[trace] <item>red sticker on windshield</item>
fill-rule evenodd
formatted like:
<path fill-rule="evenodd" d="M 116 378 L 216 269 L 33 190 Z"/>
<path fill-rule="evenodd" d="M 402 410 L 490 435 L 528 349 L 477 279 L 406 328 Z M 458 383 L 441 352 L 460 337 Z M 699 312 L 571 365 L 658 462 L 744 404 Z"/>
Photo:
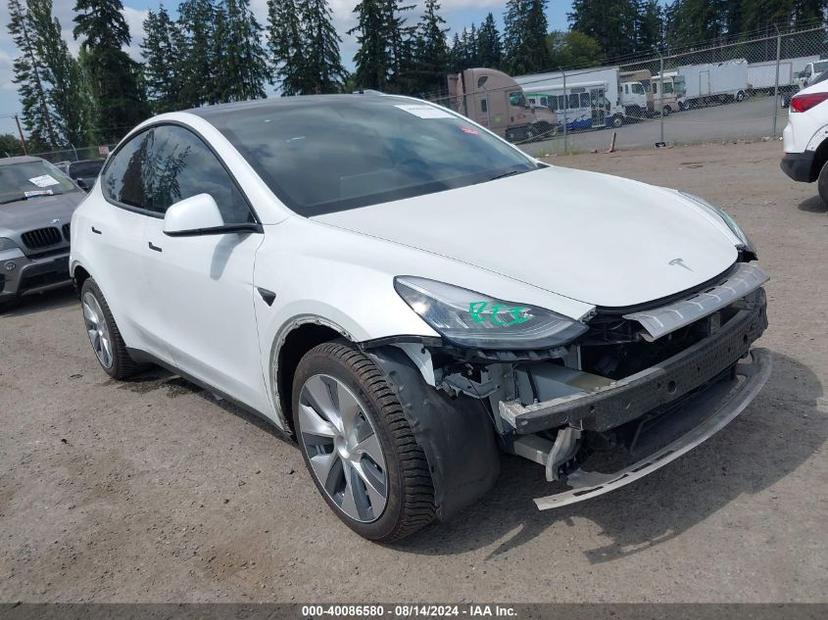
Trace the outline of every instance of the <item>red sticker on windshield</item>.
<path fill-rule="evenodd" d="M 480 135 L 480 133 L 477 129 L 469 127 L 461 127 L 461 131 L 469 135 Z"/>

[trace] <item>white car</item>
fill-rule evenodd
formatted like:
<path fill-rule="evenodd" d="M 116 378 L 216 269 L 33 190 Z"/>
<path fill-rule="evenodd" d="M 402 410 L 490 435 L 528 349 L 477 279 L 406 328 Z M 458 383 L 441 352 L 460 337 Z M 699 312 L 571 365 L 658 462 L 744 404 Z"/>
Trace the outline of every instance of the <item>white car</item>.
<path fill-rule="evenodd" d="M 136 127 L 118 146 L 72 221 L 71 272 L 80 291 L 85 324 L 96 356 L 107 374 L 124 380 L 148 363 L 158 364 L 246 407 L 296 438 L 317 488 L 333 511 L 356 532 L 371 540 L 390 541 L 410 534 L 437 518 L 444 520 L 488 491 L 498 476 L 501 451 L 539 462 L 557 492 L 535 501 L 541 509 L 573 503 L 619 488 L 665 465 L 721 429 L 753 400 L 770 373 L 770 355 L 750 346 L 766 329 L 765 273 L 757 266 L 751 242 L 729 216 L 694 196 L 615 177 L 544 165 L 459 114 L 418 100 L 372 94 L 277 99 L 209 107 L 157 116 Z"/>
<path fill-rule="evenodd" d="M 828 107 L 825 103 L 828 98 L 828 79 L 820 78 L 817 82 L 801 91 L 791 98 L 789 109 L 789 121 L 783 133 L 784 154 L 781 166 L 784 172 L 792 179 L 799 182 L 813 183 L 818 180 L 818 189 L 821 199 L 828 204 L 828 133 Z"/>

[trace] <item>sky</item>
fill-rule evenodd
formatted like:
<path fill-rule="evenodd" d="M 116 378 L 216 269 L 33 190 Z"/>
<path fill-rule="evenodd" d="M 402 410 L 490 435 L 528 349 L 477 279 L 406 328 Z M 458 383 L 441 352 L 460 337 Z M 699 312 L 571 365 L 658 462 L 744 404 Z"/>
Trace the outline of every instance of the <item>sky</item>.
<path fill-rule="evenodd" d="M 3 0 L 0 4 L 0 80 L 0 133 L 16 133 L 14 122 L 9 116 L 21 112 L 15 85 L 12 81 L 12 61 L 19 54 L 6 28 L 9 18 L 7 3 Z M 489 12 L 493 13 L 500 27 L 502 23 L 502 13 L 507 0 L 441 0 L 442 14 L 451 30 L 449 37 L 473 23 L 481 23 Z M 354 38 L 345 34 L 354 24 L 353 8 L 359 0 L 329 0 L 334 15 L 335 25 L 343 41 L 341 48 L 343 60 L 349 69 L 353 68 L 352 58 L 356 50 Z M 132 43 L 128 51 L 136 60 L 140 60 L 140 45 L 143 35 L 142 23 L 148 10 L 158 8 L 160 0 L 122 0 L 124 7 L 123 12 L 132 36 Z M 78 50 L 78 44 L 73 38 L 71 31 L 75 0 L 53 0 L 55 16 L 59 19 L 64 32 L 64 38 L 75 55 Z M 549 0 L 547 14 L 550 30 L 562 30 L 567 28 L 567 14 L 572 3 L 568 0 Z M 251 6 L 261 25 L 266 23 L 266 0 L 251 0 Z M 409 14 L 409 21 L 417 21 L 422 0 L 414 0 L 410 3 L 419 6 Z M 167 0 L 163 3 L 169 9 L 174 9 L 178 4 L 178 0 Z"/>

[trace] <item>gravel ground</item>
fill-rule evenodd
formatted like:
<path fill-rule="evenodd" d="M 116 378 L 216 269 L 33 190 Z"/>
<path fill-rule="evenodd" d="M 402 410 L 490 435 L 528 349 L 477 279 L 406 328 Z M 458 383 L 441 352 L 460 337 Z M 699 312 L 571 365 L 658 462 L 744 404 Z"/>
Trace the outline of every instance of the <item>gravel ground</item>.
<path fill-rule="evenodd" d="M 728 207 L 758 244 L 762 262 L 774 278 L 768 287 L 771 327 L 760 343 L 772 351 L 776 368 L 768 385 L 746 412 L 709 442 L 653 475 L 615 493 L 556 511 L 537 513 L 530 499 L 546 492 L 541 468 L 515 458 L 504 459 L 502 476 L 492 494 L 448 524 L 433 526 L 399 545 L 384 547 L 366 542 L 347 530 L 318 497 L 296 447 L 277 433 L 178 378 L 159 372 L 129 383 L 113 382 L 98 368 L 83 331 L 78 303 L 68 291 L 32 299 L 0 319 L 0 600 L 128 602 L 227 601 L 387 601 L 503 601 L 743 602 L 828 601 L 828 545 L 826 541 L 828 460 L 824 448 L 828 427 L 828 405 L 822 391 L 828 375 L 828 213 L 815 196 L 815 187 L 793 184 L 778 170 L 779 143 L 694 147 L 553 159 L 556 164 L 604 171 L 691 191 Z"/>

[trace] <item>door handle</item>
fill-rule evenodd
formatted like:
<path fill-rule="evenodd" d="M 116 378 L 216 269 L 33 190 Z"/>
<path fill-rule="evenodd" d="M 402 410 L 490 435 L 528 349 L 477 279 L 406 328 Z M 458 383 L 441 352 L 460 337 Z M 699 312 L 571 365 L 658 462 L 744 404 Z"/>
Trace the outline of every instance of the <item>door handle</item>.
<path fill-rule="evenodd" d="M 102 232 L 94 227 L 93 225 L 91 228 L 92 233 L 100 235 L 102 234 Z"/>
<path fill-rule="evenodd" d="M 152 242 L 148 242 L 148 248 L 152 250 L 158 252 L 163 252 L 162 248 L 153 244 Z"/>

